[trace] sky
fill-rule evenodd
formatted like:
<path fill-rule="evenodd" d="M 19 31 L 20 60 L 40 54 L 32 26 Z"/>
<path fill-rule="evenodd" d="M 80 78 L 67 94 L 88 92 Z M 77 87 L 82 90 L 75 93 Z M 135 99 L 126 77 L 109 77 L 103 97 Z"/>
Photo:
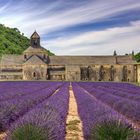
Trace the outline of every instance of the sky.
<path fill-rule="evenodd" d="M 47 49 L 51 51 L 57 55 L 112 55 L 115 49 L 118 54 L 129 54 L 133 51 L 136 53 L 140 51 L 140 0 L 0 0 L 0 24 L 4 24 L 6 26 L 14 28 L 18 28 L 24 35 L 30 38 L 31 34 L 36 30 L 39 34 L 41 38 L 41 45 Z"/>

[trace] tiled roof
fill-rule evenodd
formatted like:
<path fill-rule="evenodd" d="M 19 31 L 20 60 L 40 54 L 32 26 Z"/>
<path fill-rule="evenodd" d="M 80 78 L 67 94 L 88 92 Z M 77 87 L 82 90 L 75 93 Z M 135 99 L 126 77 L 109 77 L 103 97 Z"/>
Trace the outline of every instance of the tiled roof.
<path fill-rule="evenodd" d="M 136 60 L 133 59 L 133 55 L 124 55 L 120 56 L 117 56 L 117 63 L 120 64 L 128 64 L 131 63 L 129 64 L 136 63 Z"/>
<path fill-rule="evenodd" d="M 31 38 L 40 38 L 39 34 L 35 31 L 31 36 Z"/>
<path fill-rule="evenodd" d="M 35 55 L 34 55 L 28 59 L 24 64 L 25 65 L 42 65 L 46 64 L 44 61 L 37 56 Z"/>
<path fill-rule="evenodd" d="M 123 56 L 50 56 L 49 59 L 50 65 L 73 65 L 82 64 L 80 65 L 97 64 L 101 65 L 104 64 L 112 64 L 110 65 L 117 64 L 133 64 L 137 62 L 134 59 L 133 61 L 132 55 L 125 55 Z"/>
<path fill-rule="evenodd" d="M 98 65 L 107 64 L 112 64 L 110 65 L 117 64 L 136 64 L 137 62 L 133 59 L 132 55 L 125 55 L 123 56 L 49 56 L 49 64 L 52 65 L 81 65 L 100 64 Z M 41 59 L 38 56 L 34 55 L 27 61 L 24 63 L 24 60 L 23 55 L 3 55 L 1 59 L 1 65 L 22 65 L 23 63 L 25 64 L 45 64 L 45 62 Z"/>
<path fill-rule="evenodd" d="M 23 62 L 23 56 L 21 55 L 17 55 L 10 54 L 6 55 L 3 55 L 1 59 L 1 65 L 8 65 L 6 66 L 11 65 L 21 65 Z"/>
<path fill-rule="evenodd" d="M 29 47 L 23 52 L 26 53 L 48 53 L 46 49 L 42 47 L 34 48 L 30 46 L 31 47 Z"/>

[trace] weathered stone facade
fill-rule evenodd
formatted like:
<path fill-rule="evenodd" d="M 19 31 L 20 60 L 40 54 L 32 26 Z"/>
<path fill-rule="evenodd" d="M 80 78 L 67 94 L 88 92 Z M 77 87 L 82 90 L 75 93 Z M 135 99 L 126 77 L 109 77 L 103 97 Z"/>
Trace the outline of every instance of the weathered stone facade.
<path fill-rule="evenodd" d="M 133 55 L 126 55 L 118 56 L 120 55 L 106 56 L 49 56 L 47 50 L 40 46 L 40 38 L 36 31 L 34 32 L 31 37 L 31 46 L 24 51 L 22 55 L 3 55 L 1 60 L 0 69 L 0 80 L 57 80 L 80 81 L 113 81 L 136 82 L 140 81 L 140 64 L 135 61 Z"/>

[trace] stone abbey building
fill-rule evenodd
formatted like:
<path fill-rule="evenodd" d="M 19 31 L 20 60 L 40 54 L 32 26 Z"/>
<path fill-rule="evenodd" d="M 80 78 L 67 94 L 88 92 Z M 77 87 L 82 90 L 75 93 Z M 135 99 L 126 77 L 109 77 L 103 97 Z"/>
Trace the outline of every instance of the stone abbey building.
<path fill-rule="evenodd" d="M 40 46 L 40 37 L 37 32 L 34 32 L 31 37 L 31 46 L 26 49 L 23 53 L 22 55 L 3 55 L 1 59 L 0 66 L 0 80 L 58 80 L 81 81 L 116 81 L 135 82 L 139 81 L 140 73 L 140 66 L 134 59 L 133 55 L 127 55 L 99 56 L 49 56 L 47 50 Z"/>

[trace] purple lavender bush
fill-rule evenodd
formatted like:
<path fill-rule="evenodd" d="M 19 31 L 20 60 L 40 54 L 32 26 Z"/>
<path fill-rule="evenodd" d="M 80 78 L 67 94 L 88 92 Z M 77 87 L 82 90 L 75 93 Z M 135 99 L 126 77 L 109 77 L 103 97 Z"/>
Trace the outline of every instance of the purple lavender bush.
<path fill-rule="evenodd" d="M 19 97 L 22 98 L 22 96 L 24 96 L 38 92 L 41 90 L 45 89 L 52 86 L 55 83 L 51 82 L 45 82 L 41 81 L 37 82 L 32 81 L 28 82 L 27 81 L 25 82 L 22 81 L 18 82 L 2 82 L 0 85 L 0 101 L 8 100 Z M 61 84 L 60 82 L 56 84 Z"/>
<path fill-rule="evenodd" d="M 39 104 L 31 110 L 28 112 L 22 117 L 19 120 L 12 124 L 7 135 L 7 140 L 17 140 L 19 135 L 24 139 L 26 137 L 23 137 L 21 133 L 20 133 L 23 129 L 20 128 L 26 128 L 26 126 L 30 125 L 34 127 L 36 127 L 42 130 L 45 130 L 40 132 L 44 133 L 41 135 L 47 139 L 52 140 L 64 140 L 65 138 L 66 129 L 65 131 L 67 113 L 68 109 L 69 94 L 69 90 L 68 88 L 69 84 L 67 83 L 60 88 L 60 90 L 48 99 Z M 28 131 L 27 134 L 27 135 L 31 135 L 32 131 Z M 30 137 L 29 140 L 32 140 Z M 20 129 L 21 131 L 19 131 Z M 44 140 L 43 138 L 42 140 Z M 15 135 L 16 134 L 18 135 Z"/>
<path fill-rule="evenodd" d="M 79 85 L 86 90 L 93 96 L 97 99 L 113 108 L 114 109 L 118 112 L 125 116 L 125 117 L 129 119 L 135 123 L 138 123 L 136 124 L 140 125 L 140 99 L 139 101 L 140 93 L 140 88 L 136 86 L 130 84 L 114 83 L 108 83 L 102 82 L 104 83 L 78 83 L 78 85 Z M 114 89 L 117 89 L 117 88 L 119 89 L 114 91 Z M 134 94 L 133 89 L 133 87 L 135 92 Z M 125 90 L 125 94 L 124 92 Z"/>
<path fill-rule="evenodd" d="M 22 96 L 22 98 L 19 97 L 1 102 L 0 103 L 0 114 L 1 130 L 7 130 L 11 124 L 35 106 L 44 101 L 44 100 L 49 98 L 54 92 L 62 83 L 53 83 L 52 86 L 43 89 L 34 93 L 29 94 L 25 96 Z M 30 87 L 30 92 L 32 89 L 32 87 Z"/>
<path fill-rule="evenodd" d="M 126 124 L 131 125 L 127 119 L 123 116 L 110 107 L 106 105 L 99 100 L 98 100 L 88 93 L 83 89 L 80 87 L 75 83 L 73 83 L 73 88 L 76 99 L 78 106 L 78 112 L 83 124 L 83 127 L 84 137 L 86 140 L 90 140 L 91 134 L 91 130 L 98 124 L 106 120 L 116 120 L 124 122 L 124 124 Z"/>

